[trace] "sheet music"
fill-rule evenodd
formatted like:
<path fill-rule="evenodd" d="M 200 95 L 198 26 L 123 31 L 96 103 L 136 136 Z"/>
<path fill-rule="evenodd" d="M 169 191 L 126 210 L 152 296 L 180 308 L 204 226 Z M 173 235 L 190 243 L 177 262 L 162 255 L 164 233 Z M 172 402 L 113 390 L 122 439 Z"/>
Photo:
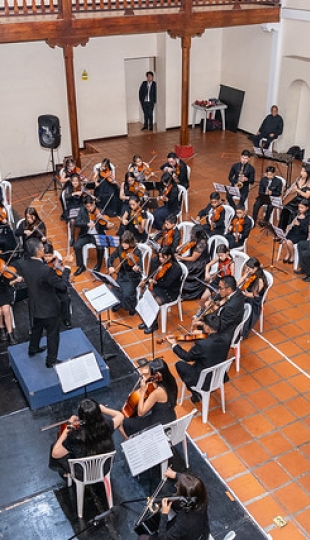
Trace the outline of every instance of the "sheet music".
<path fill-rule="evenodd" d="M 98 313 L 109 309 L 120 302 L 115 296 L 105 284 L 104 284 L 92 290 L 86 292 L 85 295 L 88 300 L 96 311 Z"/>
<path fill-rule="evenodd" d="M 283 208 L 282 199 L 281 197 L 276 197 L 270 196 L 271 203 L 274 208 L 278 208 L 281 209 Z"/>
<path fill-rule="evenodd" d="M 215 191 L 220 192 L 226 193 L 226 186 L 222 184 L 220 184 L 213 182 L 213 185 L 215 189 Z"/>
<path fill-rule="evenodd" d="M 94 353 L 90 352 L 55 365 L 55 367 L 63 392 L 66 393 L 87 385 L 103 378 Z"/>
<path fill-rule="evenodd" d="M 121 444 L 132 475 L 132 476 L 136 476 L 141 473 L 168 459 L 172 456 L 172 452 L 165 434 L 162 425 L 158 425 L 145 431 L 144 432 L 129 439 Z"/>
<path fill-rule="evenodd" d="M 282 229 L 278 227 L 272 226 L 272 229 L 276 236 L 282 240 L 284 240 L 286 237 L 286 235 Z"/>
<path fill-rule="evenodd" d="M 240 193 L 239 188 L 232 186 L 226 186 L 226 191 L 232 196 L 240 197 Z"/>
<path fill-rule="evenodd" d="M 110 285 L 111 285 L 117 288 L 120 288 L 119 284 L 115 281 L 113 277 L 108 274 L 104 274 L 100 272 L 93 270 L 90 272 L 94 275 L 95 279 L 101 281 L 106 282 Z"/>
<path fill-rule="evenodd" d="M 142 297 L 138 302 L 136 307 L 136 311 L 141 317 L 144 323 L 148 328 L 151 327 L 157 316 L 159 311 L 159 306 L 150 291 L 146 289 Z"/>

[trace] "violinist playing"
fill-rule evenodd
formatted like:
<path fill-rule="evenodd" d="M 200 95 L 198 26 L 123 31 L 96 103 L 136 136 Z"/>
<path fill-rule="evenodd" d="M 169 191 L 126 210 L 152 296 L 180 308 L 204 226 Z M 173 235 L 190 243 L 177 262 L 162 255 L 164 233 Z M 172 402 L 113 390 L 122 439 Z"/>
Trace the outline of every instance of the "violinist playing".
<path fill-rule="evenodd" d="M 87 270 L 83 262 L 82 251 L 84 245 L 91 243 L 96 246 L 97 256 L 97 263 L 93 270 L 100 271 L 102 263 L 104 248 L 96 243 L 96 238 L 100 235 L 105 235 L 107 229 L 112 229 L 114 224 L 110 222 L 107 217 L 101 215 L 100 211 L 96 206 L 96 204 L 90 195 L 84 198 L 84 203 L 79 212 L 76 219 L 75 225 L 80 228 L 78 237 L 74 245 L 74 249 L 76 257 L 77 269 L 74 274 L 76 277 Z"/>
<path fill-rule="evenodd" d="M 120 431 L 126 439 L 136 433 L 159 423 L 164 425 L 176 419 L 175 407 L 177 402 L 177 396 L 178 390 L 176 382 L 165 361 L 161 358 L 156 358 L 148 363 L 140 382 L 139 393 L 139 398 L 136 416 L 125 417 L 120 427 Z M 110 416 L 115 415 L 117 411 L 109 409 Z M 149 392 L 148 385 L 151 381 L 153 391 Z"/>
<path fill-rule="evenodd" d="M 138 537 L 138 540 L 209 540 L 210 530 L 208 514 L 208 498 L 205 486 L 201 479 L 187 472 L 183 473 L 177 473 L 169 467 L 163 476 L 177 481 L 175 485 L 176 491 L 175 496 L 180 496 L 189 501 L 184 504 L 177 501 L 169 501 L 169 497 L 164 497 L 161 502 L 161 512 L 158 532 L 154 535 L 143 534 Z M 172 519 L 167 517 L 172 513 Z"/>
<path fill-rule="evenodd" d="M 120 190 L 120 199 L 122 202 L 121 215 L 122 215 L 129 210 L 129 198 L 133 195 L 137 195 L 141 200 L 144 197 L 146 190 L 145 186 L 137 180 L 132 172 L 127 172 L 125 175 L 125 180 L 122 182 Z"/>
<path fill-rule="evenodd" d="M 189 183 L 187 166 L 185 162 L 180 159 L 175 152 L 170 152 L 167 156 L 167 162 L 161 166 L 161 170 L 165 173 L 172 174 L 176 183 L 179 184 L 187 189 L 189 188 Z"/>
<path fill-rule="evenodd" d="M 13 329 L 11 313 L 11 306 L 12 296 L 10 293 L 10 282 L 15 277 L 13 272 L 12 276 L 9 271 L 8 274 L 5 272 L 6 268 L 5 260 L 1 256 L 0 261 L 0 327 L 0 341 L 9 341 L 9 345 L 15 345 L 19 342 L 15 338 L 13 333 Z M 15 268 L 12 268 L 14 273 Z M 8 268 L 11 269 L 10 265 Z"/>
<path fill-rule="evenodd" d="M 69 222 L 70 225 L 71 237 L 70 243 L 71 247 L 74 243 L 75 231 L 75 221 L 80 209 L 83 205 L 83 190 L 81 181 L 79 175 L 73 174 L 70 182 L 64 190 L 66 203 L 66 209 L 65 214 L 67 222 Z"/>
<path fill-rule="evenodd" d="M 177 300 L 180 291 L 182 270 L 175 258 L 172 248 L 169 246 L 164 246 L 160 251 L 158 255 L 159 261 L 159 266 L 157 266 L 157 262 L 152 260 L 151 265 L 150 273 L 149 277 L 140 282 L 140 288 L 143 290 L 148 283 L 149 289 L 154 297 L 159 306 Z M 151 334 L 153 331 L 158 329 L 158 323 L 156 319 L 151 327 L 146 327 L 144 323 L 141 323 L 138 328 L 144 331 L 145 334 Z"/>
<path fill-rule="evenodd" d="M 164 222 L 168 215 L 177 215 L 180 211 L 180 205 L 178 188 L 173 176 L 169 173 L 164 173 L 162 177 L 162 183 L 163 187 L 162 194 L 157 198 L 158 202 L 162 203 L 164 205 L 155 209 L 153 214 L 154 216 L 153 228 L 158 231 L 162 229 Z"/>
<path fill-rule="evenodd" d="M 250 233 L 252 227 L 252 223 L 250 218 L 246 214 L 244 205 L 238 204 L 235 209 L 235 215 L 229 227 L 229 232 L 224 236 L 228 241 L 230 249 L 236 248 L 240 246 L 243 246 L 245 241 L 248 237 Z"/>
<path fill-rule="evenodd" d="M 204 289 L 204 287 L 199 280 L 203 280 L 206 262 L 210 260 L 209 251 L 206 232 L 201 225 L 196 225 L 192 227 L 191 232 L 190 241 L 177 249 L 176 259 L 184 264 L 188 270 L 188 274 L 183 287 L 182 294 L 182 299 L 187 300 L 192 300 L 200 297 Z"/>
<path fill-rule="evenodd" d="M 115 250 L 108 260 L 108 268 L 109 274 L 113 275 L 116 271 L 118 272 L 116 281 L 119 287 L 113 287 L 113 292 L 119 300 L 118 304 L 111 309 L 115 312 L 122 308 L 128 311 L 130 315 L 134 315 L 137 299 L 136 290 L 141 278 L 142 260 L 141 253 L 137 247 L 134 235 L 129 231 L 125 231 L 121 237 L 120 245 Z M 113 267 L 113 263 L 117 258 L 119 261 L 118 270 Z"/>
<path fill-rule="evenodd" d="M 147 233 L 145 229 L 147 221 L 147 214 L 145 210 L 143 210 L 143 206 L 141 203 L 141 199 L 136 195 L 131 195 L 129 198 L 129 210 L 124 213 L 121 219 L 121 225 L 118 232 L 118 235 L 122 235 L 125 230 L 129 231 L 134 235 L 136 242 L 144 242 L 147 238 Z"/>
<path fill-rule="evenodd" d="M 200 223 L 205 216 L 206 222 L 203 227 L 209 237 L 213 235 L 223 235 L 225 230 L 225 209 L 221 201 L 220 193 L 216 192 L 212 192 L 210 195 L 210 202 L 204 209 L 200 210 L 196 218 L 197 222 Z"/>
<path fill-rule="evenodd" d="M 261 306 L 264 293 L 268 286 L 268 283 L 262 267 L 257 258 L 251 257 L 245 262 L 243 273 L 238 282 L 238 286 L 244 296 L 245 302 L 250 304 L 253 309 L 249 318 L 246 322 L 243 329 L 243 337 L 245 340 L 259 318 L 261 310 Z"/>
<path fill-rule="evenodd" d="M 104 158 L 101 163 L 100 167 L 95 169 L 93 176 L 95 183 L 94 195 L 98 201 L 97 205 L 100 210 L 105 209 L 105 214 L 112 217 L 119 215 L 120 211 L 121 202 L 119 197 L 120 193 L 119 186 L 115 178 L 114 168 L 108 158 Z"/>
<path fill-rule="evenodd" d="M 27 240 L 31 238 L 35 238 L 39 239 L 43 243 L 45 243 L 47 239 L 46 236 L 46 227 L 44 222 L 39 216 L 37 211 L 34 207 L 30 206 L 25 209 L 24 218 L 18 227 L 15 231 L 15 237 L 21 237 L 22 239 L 24 253 L 24 257 L 29 257 L 27 245 Z"/>
<path fill-rule="evenodd" d="M 163 225 L 162 231 L 158 232 L 152 239 L 160 248 L 166 246 L 170 246 L 175 253 L 179 245 L 181 237 L 179 229 L 177 227 L 177 216 L 173 214 L 167 216 Z"/>
<path fill-rule="evenodd" d="M 105 417 L 111 410 L 93 400 L 95 399 L 86 398 L 78 405 L 78 415 L 72 415 L 69 420 L 65 423 L 64 429 L 52 449 L 52 463 L 50 462 L 51 468 L 56 468 L 61 476 L 65 478 L 70 471 L 68 460 L 80 458 L 98 454 L 108 453 L 114 451 L 115 447 L 113 439 L 113 431 L 118 428 L 122 421 L 122 414 L 116 410 L 112 419 Z"/>
<path fill-rule="evenodd" d="M 152 182 L 152 178 L 156 176 L 155 175 L 151 168 L 150 169 L 149 164 L 143 161 L 141 155 L 135 154 L 131 163 L 128 168 L 128 172 L 133 173 L 134 176 L 137 182 L 142 183 L 147 191 L 157 189 L 157 184 L 161 184 L 153 181 Z"/>
<path fill-rule="evenodd" d="M 65 190 L 66 188 L 71 186 L 71 182 L 73 175 L 78 175 L 81 182 L 84 177 L 81 174 L 81 169 L 76 166 L 76 161 L 72 157 L 64 158 L 63 167 L 60 171 L 59 175 L 60 183 L 61 181 L 62 190 Z M 59 199 L 62 207 L 63 212 L 60 219 L 65 221 L 67 217 L 63 199 L 62 194 Z"/>
<path fill-rule="evenodd" d="M 63 326 L 67 329 L 72 329 L 71 315 L 72 309 L 71 299 L 69 291 L 68 283 L 66 291 L 56 291 L 57 296 L 60 302 L 60 309 L 62 322 Z M 58 258 L 57 254 L 54 250 L 52 243 L 47 242 L 44 246 L 44 260 L 47 265 L 55 270 L 58 276 L 62 276 L 63 270 L 62 260 Z"/>
<path fill-rule="evenodd" d="M 16 246 L 16 240 L 9 222 L 8 215 L 6 208 L 3 202 L 0 199 L 0 251 L 2 252 L 13 251 Z"/>
<path fill-rule="evenodd" d="M 194 403 L 201 401 L 201 395 L 190 389 L 197 384 L 201 371 L 204 369 L 212 367 L 226 360 L 230 346 L 230 340 L 225 332 L 220 332 L 220 319 L 214 312 L 203 317 L 201 328 L 202 332 L 208 336 L 204 339 L 198 340 L 188 352 L 181 347 L 173 336 L 167 336 L 167 340 L 172 346 L 173 351 L 181 360 L 176 363 L 176 370 L 190 392 L 192 393 L 191 400 Z M 210 384 L 211 375 L 207 378 L 203 389 L 208 391 Z"/>
<path fill-rule="evenodd" d="M 228 247 L 224 244 L 219 244 L 216 249 L 216 254 L 214 258 L 206 265 L 205 270 L 204 281 L 210 285 L 210 288 L 207 287 L 204 291 L 200 299 L 200 306 L 195 316 L 197 318 L 199 318 L 207 308 L 209 302 L 213 291 L 213 299 L 217 294 L 220 280 L 225 276 L 233 276 L 235 268 L 234 262 Z M 214 265 L 217 265 L 217 271 L 211 282 L 211 276 L 210 271 Z"/>

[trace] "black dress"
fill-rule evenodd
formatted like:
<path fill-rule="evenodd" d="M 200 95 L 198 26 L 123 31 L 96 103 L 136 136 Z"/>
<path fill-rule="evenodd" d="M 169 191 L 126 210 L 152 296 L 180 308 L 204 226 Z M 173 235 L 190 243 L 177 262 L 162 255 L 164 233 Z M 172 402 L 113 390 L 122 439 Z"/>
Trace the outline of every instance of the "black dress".
<path fill-rule="evenodd" d="M 127 261 L 124 256 L 124 251 L 120 245 L 108 259 L 108 267 L 113 266 L 113 263 L 117 257 L 122 263 L 119 269 L 116 281 L 120 287 L 112 287 L 113 294 L 119 299 L 119 302 L 123 308 L 131 312 L 134 312 L 137 301 L 137 294 L 136 296 L 137 287 L 141 279 L 141 272 L 134 272 L 131 261 Z M 142 267 L 142 260 L 141 253 L 138 248 L 135 248 L 133 254 L 138 257 L 138 264 L 141 269 Z"/>
<path fill-rule="evenodd" d="M 124 419 L 123 426 L 125 432 L 128 437 L 133 434 L 155 425 L 159 423 L 163 425 L 172 421 L 176 419 L 176 415 L 174 409 L 169 401 L 163 403 L 159 402 L 156 402 L 150 411 L 144 416 L 137 416 Z"/>
<path fill-rule="evenodd" d="M 308 234 L 309 221 L 309 217 L 304 217 L 306 218 L 298 219 L 298 220 L 300 224 L 298 225 L 294 225 L 291 229 L 287 234 L 286 239 L 290 240 L 293 244 L 296 244 L 301 241 L 307 240 Z"/>
<path fill-rule="evenodd" d="M 283 207 L 278 225 L 281 229 L 285 230 L 287 227 L 293 220 L 296 216 L 298 211 L 298 206 L 304 198 L 303 195 L 298 194 L 297 196 L 293 198 L 290 202 Z M 310 185 L 308 186 L 304 185 L 301 189 L 302 192 L 306 194 L 310 189 Z"/>
<path fill-rule="evenodd" d="M 206 239 L 201 239 L 194 247 L 190 249 L 190 257 L 194 252 L 198 252 L 200 254 L 199 258 L 194 261 L 180 261 L 188 268 L 188 275 L 185 282 L 182 293 L 182 298 L 185 300 L 193 300 L 201 297 L 206 287 L 197 279 L 204 280 L 205 270 L 205 266 L 210 260 L 210 259 L 207 241 Z"/>

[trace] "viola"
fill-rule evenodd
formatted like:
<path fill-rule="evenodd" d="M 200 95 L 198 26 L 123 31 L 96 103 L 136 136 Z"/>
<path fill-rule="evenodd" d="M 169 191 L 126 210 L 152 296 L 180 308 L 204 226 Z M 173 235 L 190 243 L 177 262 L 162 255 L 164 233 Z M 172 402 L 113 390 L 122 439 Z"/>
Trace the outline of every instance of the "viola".
<path fill-rule="evenodd" d="M 7 221 L 8 218 L 6 209 L 4 208 L 6 207 L 0 207 L 0 223 L 4 222 L 2 221 Z"/>
<path fill-rule="evenodd" d="M 47 265 L 48 267 L 53 268 L 58 276 L 61 277 L 63 272 L 64 268 L 61 264 L 61 263 L 57 257 L 56 257 L 51 260 L 53 261 L 48 262 Z"/>
<path fill-rule="evenodd" d="M 223 210 L 223 206 L 221 204 L 214 209 L 214 207 L 210 212 L 208 217 L 209 217 L 210 230 L 214 230 L 216 221 L 219 221 L 221 214 Z"/>
<path fill-rule="evenodd" d="M 121 253 L 121 257 L 123 260 L 127 260 L 128 265 L 131 267 L 138 265 L 139 261 L 139 257 L 138 255 L 134 253 L 134 248 L 131 248 L 127 251 L 123 250 Z"/>
<path fill-rule="evenodd" d="M 164 277 L 164 276 L 168 270 L 172 267 L 172 262 L 170 261 L 168 261 L 162 265 L 157 269 L 157 273 L 155 274 L 153 278 L 156 282 Z M 151 291 L 153 289 L 153 285 L 151 284 L 149 288 L 150 288 Z"/>
<path fill-rule="evenodd" d="M 0 259 L 0 276 L 2 276 L 10 280 L 20 277 L 18 275 L 15 267 L 11 266 L 7 266 L 5 261 L 2 259 Z"/>
<path fill-rule="evenodd" d="M 201 332 L 195 334 L 191 333 L 169 336 L 172 337 L 177 341 L 185 342 L 189 342 L 208 338 L 208 334 Z M 167 337 L 156 340 L 156 344 L 161 344 L 168 338 Z"/>
<path fill-rule="evenodd" d="M 139 402 L 141 394 L 137 388 L 137 385 L 135 385 L 133 391 L 129 394 L 121 411 L 123 415 L 127 418 L 137 415 L 138 407 Z M 144 402 L 148 398 L 151 393 L 156 389 L 156 385 L 153 383 L 157 383 L 162 380 L 162 376 L 160 373 L 156 373 L 146 381 L 147 385 L 146 393 L 145 391 L 144 396 Z M 137 383 L 140 384 L 141 377 Z"/>

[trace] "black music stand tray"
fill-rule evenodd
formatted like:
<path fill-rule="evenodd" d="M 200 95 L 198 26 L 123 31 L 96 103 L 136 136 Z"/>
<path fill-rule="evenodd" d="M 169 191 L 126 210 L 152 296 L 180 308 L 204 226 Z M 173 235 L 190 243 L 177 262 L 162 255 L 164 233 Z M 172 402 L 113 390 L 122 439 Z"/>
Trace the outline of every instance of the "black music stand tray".
<path fill-rule="evenodd" d="M 266 270 L 268 267 L 272 273 L 275 270 L 286 274 L 289 273 L 285 270 L 279 267 L 274 265 L 275 248 L 275 244 L 278 243 L 278 239 L 282 240 L 285 236 L 283 232 L 283 236 L 278 233 L 280 232 L 276 232 L 281 230 L 282 229 L 275 228 L 272 224 L 268 223 L 267 225 L 266 223 L 266 228 L 267 228 L 271 231 L 273 235 L 272 254 L 271 260 L 271 264 L 266 267 Z"/>

